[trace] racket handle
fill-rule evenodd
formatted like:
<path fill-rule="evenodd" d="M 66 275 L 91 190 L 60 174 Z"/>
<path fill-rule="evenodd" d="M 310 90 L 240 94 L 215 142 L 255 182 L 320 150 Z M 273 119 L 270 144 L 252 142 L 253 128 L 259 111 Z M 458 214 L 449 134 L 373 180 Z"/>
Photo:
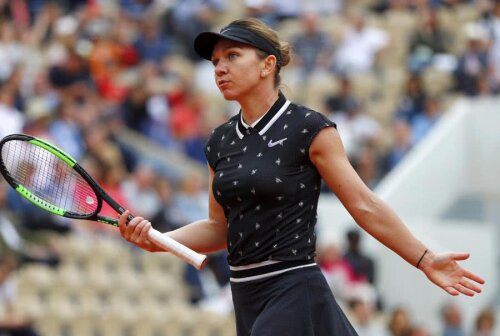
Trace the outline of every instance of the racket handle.
<path fill-rule="evenodd" d="M 182 244 L 171 238 L 165 235 L 153 228 L 150 228 L 148 235 L 151 240 L 156 244 L 190 264 L 194 266 L 197 270 L 201 270 L 205 265 L 207 261 L 207 256 L 196 252 Z"/>

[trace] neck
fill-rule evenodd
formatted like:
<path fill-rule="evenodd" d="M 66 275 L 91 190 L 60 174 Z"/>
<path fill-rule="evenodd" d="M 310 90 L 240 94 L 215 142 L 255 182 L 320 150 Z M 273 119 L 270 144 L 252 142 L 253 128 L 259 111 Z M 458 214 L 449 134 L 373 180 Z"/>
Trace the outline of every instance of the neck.
<path fill-rule="evenodd" d="M 241 107 L 243 118 L 245 122 L 249 125 L 253 124 L 257 120 L 263 116 L 272 106 L 278 98 L 278 92 L 277 88 L 272 90 L 266 90 L 258 91 L 250 95 L 248 95 L 238 101 Z"/>

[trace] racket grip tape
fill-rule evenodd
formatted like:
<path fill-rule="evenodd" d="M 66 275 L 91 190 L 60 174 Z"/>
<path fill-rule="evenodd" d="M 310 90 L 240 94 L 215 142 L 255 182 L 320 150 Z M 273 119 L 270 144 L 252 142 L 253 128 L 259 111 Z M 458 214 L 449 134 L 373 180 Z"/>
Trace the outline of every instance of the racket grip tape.
<path fill-rule="evenodd" d="M 167 236 L 158 231 L 153 228 L 151 228 L 148 233 L 149 239 L 159 246 L 190 264 L 194 266 L 197 270 L 201 270 L 205 265 L 207 261 L 207 256 L 196 252 L 186 246 Z"/>

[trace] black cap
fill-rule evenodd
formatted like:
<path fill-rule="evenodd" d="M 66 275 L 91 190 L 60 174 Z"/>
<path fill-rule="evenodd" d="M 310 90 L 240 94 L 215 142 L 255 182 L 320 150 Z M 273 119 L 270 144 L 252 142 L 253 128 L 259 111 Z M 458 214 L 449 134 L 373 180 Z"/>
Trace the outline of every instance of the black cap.
<path fill-rule="evenodd" d="M 221 29 L 220 33 L 210 32 L 202 32 L 194 39 L 194 49 L 203 59 L 211 60 L 212 53 L 215 45 L 222 38 L 246 44 L 252 46 L 272 55 L 275 55 L 279 65 L 281 62 L 280 52 L 275 48 L 271 42 L 258 34 L 239 25 L 231 25 L 231 24 Z"/>

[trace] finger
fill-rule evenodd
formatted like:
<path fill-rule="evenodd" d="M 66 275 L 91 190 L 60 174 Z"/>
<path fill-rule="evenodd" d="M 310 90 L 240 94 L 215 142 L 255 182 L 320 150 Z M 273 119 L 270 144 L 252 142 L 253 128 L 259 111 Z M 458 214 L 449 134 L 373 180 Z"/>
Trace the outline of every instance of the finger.
<path fill-rule="evenodd" d="M 126 211 L 122 213 L 119 217 L 119 229 L 122 236 L 124 236 L 124 234 L 126 230 L 126 222 L 129 212 L 127 209 Z"/>
<path fill-rule="evenodd" d="M 482 289 L 479 286 L 464 278 L 460 281 L 460 283 L 461 285 L 477 293 L 481 293 Z"/>
<path fill-rule="evenodd" d="M 449 294 L 453 296 L 455 296 L 459 295 L 459 293 L 455 288 L 448 286 L 450 287 L 445 287 L 444 290 Z"/>
<path fill-rule="evenodd" d="M 123 235 L 127 241 L 132 241 L 132 236 L 135 230 L 136 230 L 136 226 L 139 224 L 142 219 L 143 218 L 137 217 L 133 219 L 125 225 L 125 230 Z M 125 219 L 128 220 L 128 219 L 129 218 Z"/>
<path fill-rule="evenodd" d="M 474 296 L 475 292 L 467 288 L 461 284 L 459 283 L 457 283 L 454 287 L 456 290 L 465 295 L 470 296 Z"/>
<path fill-rule="evenodd" d="M 485 282 L 485 280 L 479 276 L 471 272 L 466 270 L 464 273 L 464 275 L 465 277 L 474 281 L 480 284 L 484 284 Z"/>
<path fill-rule="evenodd" d="M 452 259 L 458 261 L 460 261 L 468 259 L 470 255 L 471 254 L 467 252 L 464 252 L 460 253 L 452 253 L 451 256 Z"/>
<path fill-rule="evenodd" d="M 146 221 L 142 218 L 140 217 L 136 217 L 129 223 L 129 227 L 132 226 L 131 224 L 133 224 L 133 231 L 131 232 L 130 237 L 131 241 L 136 242 L 140 236 L 140 234 L 144 225 Z"/>
<path fill-rule="evenodd" d="M 151 223 L 148 221 L 147 220 L 140 233 L 140 234 L 139 238 L 143 240 L 148 241 L 149 239 L 148 233 L 151 228 Z"/>

